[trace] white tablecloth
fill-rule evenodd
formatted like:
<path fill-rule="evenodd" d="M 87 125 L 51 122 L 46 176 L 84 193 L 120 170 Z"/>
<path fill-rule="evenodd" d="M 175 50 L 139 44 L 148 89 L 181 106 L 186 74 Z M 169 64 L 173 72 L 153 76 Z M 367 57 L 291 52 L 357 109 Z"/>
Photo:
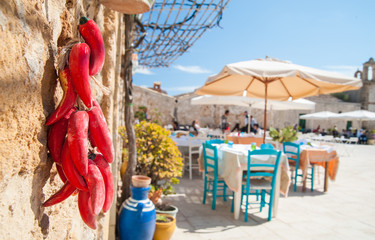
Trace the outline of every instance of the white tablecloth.
<path fill-rule="evenodd" d="M 233 144 L 233 147 L 228 146 L 228 144 L 217 144 L 219 161 L 218 159 L 219 176 L 223 177 L 229 188 L 235 192 L 235 210 L 234 215 L 235 219 L 238 219 L 240 210 L 241 188 L 242 181 L 243 171 L 247 169 L 247 160 L 248 152 L 250 145 Z M 276 216 L 277 212 L 278 200 L 281 191 L 286 197 L 288 191 L 290 182 L 289 171 L 289 166 L 287 156 L 283 153 L 280 160 L 280 166 L 278 171 L 275 189 L 273 216 Z M 253 162 L 259 163 L 274 162 L 274 159 L 263 157 L 258 156 L 252 159 Z M 203 158 L 202 149 L 200 158 L 200 170 L 204 172 L 204 163 Z"/>

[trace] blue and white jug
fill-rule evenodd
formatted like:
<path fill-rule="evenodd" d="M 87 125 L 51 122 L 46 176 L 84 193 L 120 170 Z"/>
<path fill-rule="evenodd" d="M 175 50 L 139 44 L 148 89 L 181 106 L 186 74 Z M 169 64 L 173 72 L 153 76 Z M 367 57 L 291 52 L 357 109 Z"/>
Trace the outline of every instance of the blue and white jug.
<path fill-rule="evenodd" d="M 154 234 L 156 223 L 156 216 L 155 207 L 153 203 L 148 199 L 148 192 L 150 191 L 150 187 L 142 188 L 131 187 L 132 196 L 125 201 L 122 205 L 120 210 L 119 219 L 119 232 L 120 240 L 152 240 Z"/>

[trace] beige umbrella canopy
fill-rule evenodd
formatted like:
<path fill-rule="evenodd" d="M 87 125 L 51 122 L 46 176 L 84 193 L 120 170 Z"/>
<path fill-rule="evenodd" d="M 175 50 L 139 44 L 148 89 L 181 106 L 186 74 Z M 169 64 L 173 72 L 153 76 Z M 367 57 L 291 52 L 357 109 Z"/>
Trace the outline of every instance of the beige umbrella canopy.
<path fill-rule="evenodd" d="M 336 73 L 311 68 L 294 64 L 288 62 L 270 58 L 227 64 L 219 74 L 209 77 L 204 86 L 196 90 L 196 94 L 203 95 L 246 96 L 252 98 L 260 98 L 265 99 L 264 128 L 266 131 L 266 119 L 267 99 L 285 101 L 290 98 L 295 99 L 322 94 L 333 93 L 359 89 L 362 85 L 361 80 Z"/>

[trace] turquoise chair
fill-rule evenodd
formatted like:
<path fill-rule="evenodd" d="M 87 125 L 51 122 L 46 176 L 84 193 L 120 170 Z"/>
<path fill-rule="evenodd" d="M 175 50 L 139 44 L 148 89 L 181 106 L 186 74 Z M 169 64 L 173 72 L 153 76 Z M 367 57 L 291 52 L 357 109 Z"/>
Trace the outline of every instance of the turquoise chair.
<path fill-rule="evenodd" d="M 274 197 L 276 178 L 279 166 L 280 160 L 281 152 L 273 149 L 262 149 L 258 150 L 248 151 L 248 165 L 246 178 L 243 182 L 243 190 L 241 200 L 245 194 L 246 198 L 245 209 L 245 215 L 244 219 L 247 223 L 248 216 L 249 195 L 253 195 L 255 191 L 260 191 L 261 198 L 260 207 L 261 212 L 266 203 L 269 207 L 268 216 L 268 221 L 270 221 L 272 217 L 272 212 Z M 270 157 L 274 156 L 275 160 L 273 163 L 252 163 L 252 159 L 258 155 L 267 155 Z M 269 196 L 269 202 L 266 201 L 266 197 L 267 193 Z M 259 168 L 265 168 L 265 170 L 259 170 Z M 272 178 L 271 182 L 270 180 L 264 178 Z M 256 171 L 251 171 L 256 167 Z"/>
<path fill-rule="evenodd" d="M 274 149 L 274 146 L 272 144 L 268 143 L 263 143 L 265 144 L 261 144 L 260 149 Z"/>
<path fill-rule="evenodd" d="M 295 166 L 291 166 L 291 169 L 294 170 L 294 175 L 293 173 L 292 179 L 294 182 L 294 190 L 296 193 L 297 185 L 297 178 L 300 177 L 303 179 L 303 175 L 302 173 L 298 173 L 299 165 L 300 149 L 300 145 L 295 143 L 289 142 L 283 142 L 283 152 L 288 156 L 288 160 L 291 162 L 295 162 Z M 314 165 L 312 165 L 311 170 L 311 174 L 307 174 L 307 179 L 311 180 L 311 191 L 313 191 L 314 181 Z"/>
<path fill-rule="evenodd" d="M 208 192 L 212 192 L 212 210 L 216 210 L 216 197 L 223 197 L 224 201 L 226 201 L 226 195 L 227 186 L 222 178 L 219 178 L 218 173 L 218 154 L 217 147 L 212 145 L 208 143 L 203 143 L 204 168 L 204 184 L 203 205 L 206 201 L 206 196 Z M 221 196 L 216 193 L 221 190 L 223 193 Z"/>
<path fill-rule="evenodd" d="M 221 144 L 225 143 L 225 141 L 220 139 L 210 139 L 212 140 L 207 140 L 206 143 L 211 144 Z"/>

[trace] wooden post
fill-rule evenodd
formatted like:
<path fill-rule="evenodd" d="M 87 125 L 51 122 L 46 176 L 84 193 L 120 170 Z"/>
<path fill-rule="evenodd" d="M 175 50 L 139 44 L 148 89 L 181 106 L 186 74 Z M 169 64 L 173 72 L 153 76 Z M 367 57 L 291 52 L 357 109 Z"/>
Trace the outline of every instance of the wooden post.
<path fill-rule="evenodd" d="M 325 170 L 324 185 L 324 192 L 327 192 L 328 188 L 328 161 L 326 161 L 325 164 Z"/>
<path fill-rule="evenodd" d="M 265 143 L 266 132 L 267 126 L 267 97 L 268 83 L 268 79 L 265 79 L 265 102 L 264 117 L 264 126 L 263 131 L 264 129 L 263 143 Z"/>
<path fill-rule="evenodd" d="M 133 38 L 133 22 L 134 20 L 132 16 L 126 14 L 124 15 L 125 29 L 125 45 L 124 70 L 123 74 L 124 78 L 125 108 L 125 124 L 128 141 L 128 162 L 126 171 L 122 178 L 123 185 L 122 186 L 122 192 L 120 200 L 121 205 L 130 195 L 130 190 L 131 178 L 135 171 L 136 163 L 136 145 L 135 132 L 133 126 L 134 115 L 133 111 L 132 80 L 132 63 L 131 59 L 133 50 L 131 47 L 131 45 Z"/>

